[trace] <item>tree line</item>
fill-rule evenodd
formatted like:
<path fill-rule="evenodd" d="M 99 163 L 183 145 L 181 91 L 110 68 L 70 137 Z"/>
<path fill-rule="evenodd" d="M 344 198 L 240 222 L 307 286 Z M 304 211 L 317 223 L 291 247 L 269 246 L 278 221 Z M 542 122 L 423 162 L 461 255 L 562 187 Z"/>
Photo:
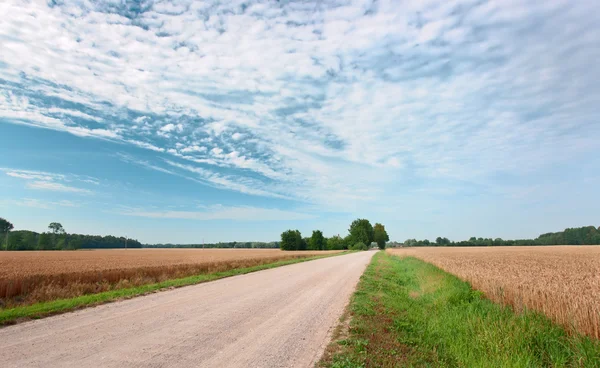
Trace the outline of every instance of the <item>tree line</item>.
<path fill-rule="evenodd" d="M 468 240 L 454 242 L 446 238 L 439 237 L 434 241 L 424 240 L 408 239 L 404 242 L 403 246 L 522 246 L 533 245 L 537 246 L 550 245 L 600 245 L 600 227 L 588 226 L 576 228 L 568 228 L 560 232 L 554 232 L 542 234 L 534 239 L 527 239 L 505 240 L 501 238 L 490 238 L 472 237 Z"/>
<path fill-rule="evenodd" d="M 165 244 L 144 244 L 143 247 L 146 248 L 223 248 L 228 249 L 239 248 L 262 249 L 276 249 L 280 247 L 280 243 L 276 241 L 272 242 L 220 242 L 216 243 L 196 244 L 173 244 L 169 243 Z"/>
<path fill-rule="evenodd" d="M 10 231 L 15 227 L 7 220 L 0 217 L 0 232 L 3 236 L 2 249 L 7 250 L 65 250 L 88 249 L 139 248 L 143 246 L 138 240 L 122 237 L 74 234 L 67 233 L 62 225 L 57 222 L 50 223 L 48 227 L 49 231 L 41 233 L 26 230 Z"/>
<path fill-rule="evenodd" d="M 390 240 L 383 224 L 377 223 L 373 227 L 368 219 L 356 219 L 351 224 L 345 237 L 338 235 L 326 238 L 321 230 L 313 230 L 311 237 L 304 238 L 299 230 L 286 230 L 281 235 L 280 249 L 285 250 L 342 250 L 346 249 L 353 250 L 367 250 L 375 242 L 380 249 L 385 249 L 386 242 Z"/>

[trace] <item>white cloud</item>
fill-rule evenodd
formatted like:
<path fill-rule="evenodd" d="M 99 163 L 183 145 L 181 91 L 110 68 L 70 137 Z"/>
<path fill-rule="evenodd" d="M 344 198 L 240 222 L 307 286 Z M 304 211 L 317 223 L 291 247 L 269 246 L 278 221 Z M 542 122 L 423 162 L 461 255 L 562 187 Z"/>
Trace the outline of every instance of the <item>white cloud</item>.
<path fill-rule="evenodd" d="M 161 130 L 160 131 L 166 132 L 170 132 L 174 130 L 175 130 L 176 126 L 173 124 L 168 124 L 159 129 Z"/>
<path fill-rule="evenodd" d="M 378 197 L 387 198 L 399 196 L 390 183 L 396 181 L 459 180 L 491 187 L 500 185 L 494 178 L 498 175 L 533 178 L 536 172 L 564 166 L 596 153 L 600 130 L 596 120 L 600 73 L 593 63 L 600 58 L 600 37 L 593 2 L 479 1 L 408 1 L 399 6 L 394 1 L 300 4 L 295 2 L 250 4 L 244 12 L 238 0 L 213 4 L 190 1 L 154 3 L 133 20 L 117 10 L 121 3 L 69 2 L 49 8 L 46 2 L 8 0 L 0 3 L 0 13 L 12 15 L 0 24 L 2 45 L 0 78 L 9 81 L 0 93 L 0 117 L 16 122 L 62 131 L 81 136 L 119 141 L 189 161 L 177 168 L 194 173 L 204 183 L 249 194 L 281 196 L 337 208 L 360 207 Z M 67 103 L 59 108 L 42 103 L 48 96 Z M 147 166 L 169 171 L 146 159 Z M 232 175 L 215 172 L 226 168 Z"/>
<path fill-rule="evenodd" d="M 18 206 L 35 208 L 42 209 L 53 209 L 57 207 L 70 207 L 72 208 L 81 206 L 81 204 L 77 202 L 66 200 L 54 201 L 50 201 L 31 198 L 25 198 L 17 200 L 6 200 L 2 202 L 13 207 L 14 205 Z"/>
<path fill-rule="evenodd" d="M 164 152 L 165 150 L 164 148 L 158 147 L 152 144 L 146 142 L 135 140 L 128 140 L 127 142 L 139 147 L 147 149 L 158 152 Z"/>
<path fill-rule="evenodd" d="M 242 193 L 260 196 L 286 199 L 291 198 L 280 192 L 283 189 L 276 186 L 268 185 L 255 179 L 240 176 L 226 175 L 213 171 L 199 167 L 183 164 L 168 160 L 165 160 L 166 163 L 173 167 L 196 174 L 196 178 L 185 177 L 199 182 L 203 184 L 212 186 L 217 188 L 237 191 Z"/>
<path fill-rule="evenodd" d="M 121 154 L 117 154 L 118 158 L 123 161 L 128 163 L 132 163 L 153 170 L 161 172 L 168 174 L 177 175 L 172 171 L 167 169 L 151 163 L 145 160 L 140 160 L 133 157 L 132 156 L 120 153 Z"/>
<path fill-rule="evenodd" d="M 63 184 L 72 182 L 91 183 L 96 185 L 100 185 L 98 179 L 85 176 L 71 175 L 67 175 L 47 172 L 30 170 L 23 170 L 7 168 L 0 168 L 0 171 L 11 177 L 25 180 L 26 182 L 25 186 L 30 189 L 75 193 L 78 194 L 93 194 L 91 190 L 74 186 L 70 184 Z"/>
<path fill-rule="evenodd" d="M 211 152 L 214 156 L 220 156 L 222 153 L 223 151 L 224 150 L 218 147 L 216 147 L 212 149 Z"/>
<path fill-rule="evenodd" d="M 42 173 L 31 172 L 25 171 L 17 171 L 19 172 L 12 171 L 8 171 L 7 170 L 6 175 L 17 178 L 25 179 L 30 180 L 34 179 L 37 180 L 53 180 L 53 177 Z"/>
<path fill-rule="evenodd" d="M 203 146 L 193 145 L 192 146 L 186 147 L 180 150 L 183 153 L 202 152 L 206 152 L 207 150 L 207 148 Z"/>
<path fill-rule="evenodd" d="M 151 211 L 140 209 L 128 209 L 119 213 L 121 214 L 131 216 L 153 218 L 180 219 L 196 220 L 200 221 L 221 220 L 248 221 L 283 221 L 304 220 L 314 218 L 314 215 L 291 211 L 276 209 L 252 207 L 232 207 L 218 206 L 210 210 L 200 211 Z"/>
<path fill-rule="evenodd" d="M 48 181 L 33 181 L 27 183 L 26 186 L 31 189 L 42 190 L 54 191 L 65 192 L 78 193 L 85 194 L 89 194 L 93 193 L 89 190 L 75 187 L 66 185 L 59 183 Z"/>

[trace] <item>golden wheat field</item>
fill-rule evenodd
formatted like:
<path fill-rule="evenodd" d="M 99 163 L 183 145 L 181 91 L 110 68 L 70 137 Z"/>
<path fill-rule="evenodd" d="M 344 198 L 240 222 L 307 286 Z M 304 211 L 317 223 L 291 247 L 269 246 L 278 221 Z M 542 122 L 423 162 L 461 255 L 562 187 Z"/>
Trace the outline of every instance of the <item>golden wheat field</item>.
<path fill-rule="evenodd" d="M 600 338 L 600 246 L 546 246 L 542 247 L 447 247 L 405 248 L 387 249 L 390 253 L 401 256 L 412 256 L 433 264 L 442 269 L 468 282 L 476 289 L 484 292 L 489 299 L 513 307 L 517 312 L 527 308 L 544 313 L 554 321 L 566 327 L 596 338 Z"/>
<path fill-rule="evenodd" d="M 121 249 L 117 250 L 39 251 L 16 251 L 0 252 L 0 308 L 70 297 L 163 281 L 169 279 L 254 266 L 279 261 L 333 253 L 337 251 L 281 251 L 277 249 Z"/>

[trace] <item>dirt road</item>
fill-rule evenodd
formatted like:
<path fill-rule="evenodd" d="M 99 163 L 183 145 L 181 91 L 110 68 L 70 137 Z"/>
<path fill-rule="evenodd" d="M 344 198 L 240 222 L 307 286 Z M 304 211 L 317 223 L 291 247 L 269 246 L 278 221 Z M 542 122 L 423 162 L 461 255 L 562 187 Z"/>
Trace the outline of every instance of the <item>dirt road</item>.
<path fill-rule="evenodd" d="M 360 252 L 351 254 L 301 263 L 163 292 L 8 327 L 0 329 L 0 362 L 2 367 L 307 367 L 313 366 L 320 356 L 329 338 L 328 333 L 336 324 L 357 282 L 374 252 Z"/>

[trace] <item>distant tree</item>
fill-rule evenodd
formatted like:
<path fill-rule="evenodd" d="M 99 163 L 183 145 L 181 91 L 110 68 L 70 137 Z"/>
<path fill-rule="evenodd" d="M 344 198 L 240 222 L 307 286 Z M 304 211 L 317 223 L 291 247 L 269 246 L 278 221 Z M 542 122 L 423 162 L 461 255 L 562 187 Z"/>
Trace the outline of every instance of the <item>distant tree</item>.
<path fill-rule="evenodd" d="M 361 242 L 359 242 L 353 245 L 348 249 L 353 250 L 362 250 L 360 251 L 368 250 L 368 246 Z"/>
<path fill-rule="evenodd" d="M 38 245 L 37 249 L 42 250 L 50 250 L 54 249 L 52 238 L 52 234 L 48 233 L 41 233 L 39 236 L 38 241 Z"/>
<path fill-rule="evenodd" d="M 327 249 L 330 250 L 341 250 L 346 248 L 345 245 L 344 240 L 338 235 L 328 238 L 327 241 Z"/>
<path fill-rule="evenodd" d="M 299 246 L 298 250 L 307 250 L 308 248 L 310 238 L 303 238 L 300 240 L 302 240 Z"/>
<path fill-rule="evenodd" d="M 283 250 L 301 250 L 304 242 L 301 235 L 300 231 L 296 230 L 287 230 L 281 234 L 281 239 L 280 248 Z"/>
<path fill-rule="evenodd" d="M 3 218 L 0 218 L 0 233 L 5 235 L 4 236 L 5 249 L 8 250 L 8 245 L 9 233 L 14 227 L 12 223 L 7 220 Z"/>
<path fill-rule="evenodd" d="M 326 240 L 324 236 L 323 235 L 322 231 L 318 230 L 314 230 L 310 239 L 309 240 L 309 249 L 314 250 L 324 250 L 326 247 Z"/>
<path fill-rule="evenodd" d="M 56 222 L 51 222 L 48 227 L 52 232 L 52 240 L 55 249 L 61 249 L 64 245 L 64 241 L 62 241 L 63 245 L 59 245 L 59 242 L 64 239 L 57 239 L 57 236 L 60 236 L 66 234 L 66 233 L 63 227 L 60 223 Z"/>
<path fill-rule="evenodd" d="M 51 222 L 48 227 L 52 232 L 54 234 L 65 234 L 65 231 L 63 227 L 60 223 L 56 222 Z"/>
<path fill-rule="evenodd" d="M 37 248 L 38 242 L 38 234 L 34 232 L 28 231 L 23 231 L 22 240 L 22 242 L 20 246 L 19 245 L 19 250 L 33 250 Z"/>
<path fill-rule="evenodd" d="M 403 244 L 404 246 L 409 247 L 415 246 L 417 242 L 416 239 L 406 239 Z"/>
<path fill-rule="evenodd" d="M 381 223 L 376 223 L 374 227 L 374 240 L 377 244 L 380 249 L 385 249 L 386 242 L 389 241 L 389 237 L 385 229 L 384 225 L 380 224 Z"/>
<path fill-rule="evenodd" d="M 352 235 L 349 234 L 343 238 L 343 249 L 348 249 L 353 245 L 352 240 L 353 240 Z"/>
<path fill-rule="evenodd" d="M 371 244 L 374 240 L 374 231 L 372 226 L 368 219 L 355 219 L 350 226 L 349 231 L 353 244 L 360 242 L 367 244 Z"/>
<path fill-rule="evenodd" d="M 446 246 L 451 244 L 451 242 L 448 238 L 444 237 L 438 237 L 436 240 L 436 245 L 441 246 Z"/>

